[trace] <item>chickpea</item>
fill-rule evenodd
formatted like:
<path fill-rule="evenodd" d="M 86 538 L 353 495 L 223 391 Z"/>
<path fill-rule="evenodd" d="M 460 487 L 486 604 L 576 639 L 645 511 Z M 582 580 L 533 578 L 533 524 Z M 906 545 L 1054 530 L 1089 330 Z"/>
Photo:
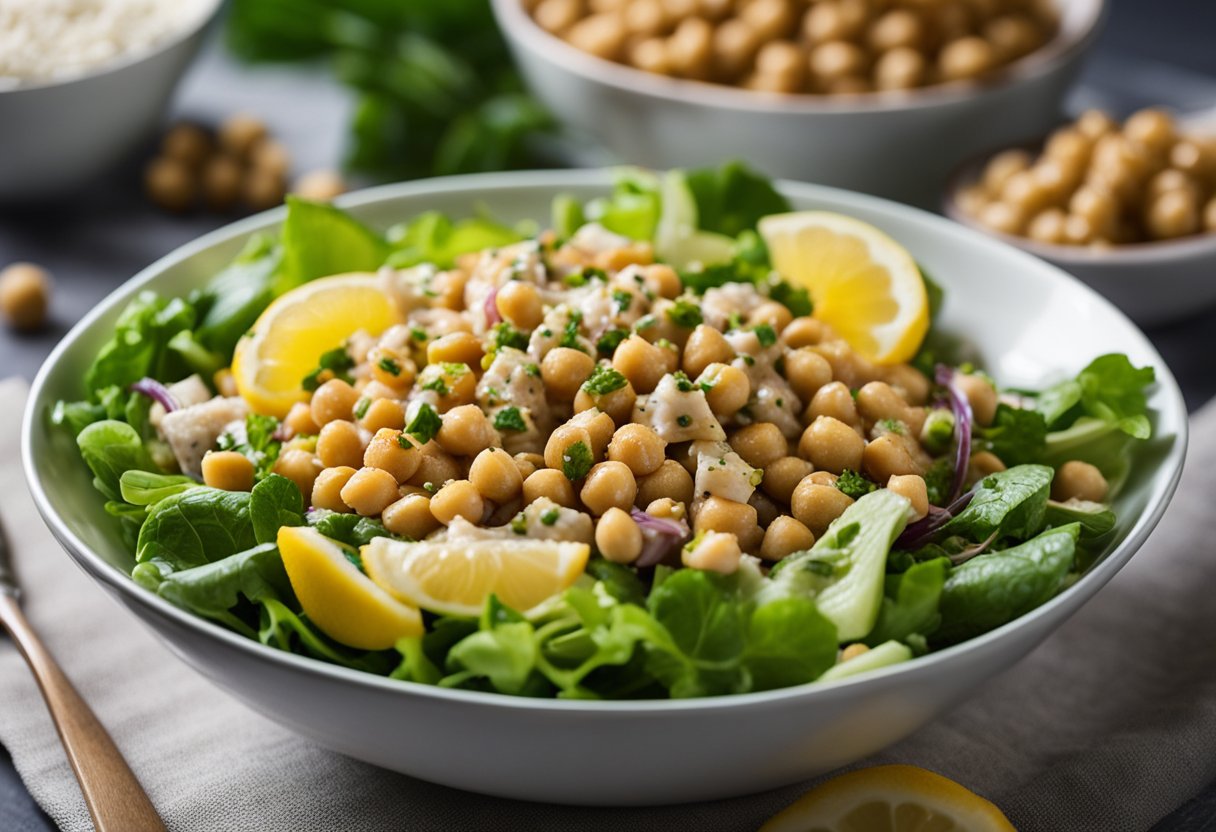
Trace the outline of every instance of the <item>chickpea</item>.
<path fill-rule="evenodd" d="M 219 395 L 226 397 L 234 397 L 239 395 L 234 376 L 229 368 L 222 368 L 214 373 L 213 378 L 214 383 Z"/>
<path fill-rule="evenodd" d="M 740 368 L 725 364 L 715 363 L 708 366 L 696 379 L 696 384 L 700 387 L 709 387 L 706 398 L 712 412 L 721 419 L 729 418 L 746 405 L 751 393 L 751 384 L 746 372 Z"/>
<path fill-rule="evenodd" d="M 523 478 L 511 455 L 499 448 L 487 448 L 478 454 L 471 465 L 468 476 L 469 480 L 483 497 L 496 503 L 503 504 L 522 494 Z"/>
<path fill-rule="evenodd" d="M 387 506 L 383 511 L 381 519 L 388 531 L 415 540 L 420 540 L 440 526 L 439 522 L 434 517 L 430 508 L 430 498 L 424 494 L 409 493 Z"/>
<path fill-rule="evenodd" d="M 485 511 L 485 503 L 479 491 L 467 480 L 453 480 L 438 490 L 430 500 L 430 507 L 433 517 L 443 525 L 450 525 L 456 517 L 461 517 L 471 523 L 480 523 Z"/>
<path fill-rule="evenodd" d="M 825 325 L 820 321 L 807 315 L 793 319 L 790 323 L 780 334 L 780 340 L 790 351 L 819 344 L 825 338 Z"/>
<path fill-rule="evenodd" d="M 305 505 L 312 504 L 312 497 L 314 484 L 323 466 L 314 454 L 304 450 L 296 449 L 287 449 L 281 453 L 273 468 L 273 472 L 289 479 L 298 487 L 302 495 Z"/>
<path fill-rule="evenodd" d="M 753 423 L 739 429 L 730 436 L 729 443 L 734 451 L 750 465 L 756 468 L 765 469 L 772 463 L 786 455 L 788 448 L 784 435 L 776 424 L 769 422 Z"/>
<path fill-rule="evenodd" d="M 571 446 L 582 443 L 594 457 L 594 443 L 587 428 L 579 425 L 574 425 L 567 423 L 556 428 L 550 435 L 545 446 L 544 457 L 546 466 L 557 471 L 562 471 L 564 462 Z"/>
<path fill-rule="evenodd" d="M 668 299 L 675 299 L 683 290 L 683 284 L 677 272 L 668 264 L 652 264 L 642 268 L 641 273 L 647 288 L 661 298 Z"/>
<path fill-rule="evenodd" d="M 766 301 L 758 306 L 748 315 L 747 324 L 752 327 L 763 324 L 769 324 L 779 334 L 792 322 L 793 318 L 792 314 L 786 306 L 774 301 Z"/>
<path fill-rule="evenodd" d="M 160 208 L 177 213 L 186 211 L 193 205 L 197 195 L 197 185 L 189 167 L 178 160 L 160 157 L 149 163 L 144 172 L 144 185 L 149 199 Z"/>
<path fill-rule="evenodd" d="M 996 201 L 983 206 L 977 218 L 980 223 L 990 229 L 999 233 L 1014 235 L 1020 234 L 1025 226 L 1026 212 L 1020 207 L 1016 207 L 1004 202 Z"/>
<path fill-rule="evenodd" d="M 422 462 L 422 454 L 409 436 L 398 429 L 382 428 L 376 432 L 362 456 L 362 463 L 365 467 L 381 469 L 393 475 L 397 483 L 404 483 L 416 474 Z"/>
<path fill-rule="evenodd" d="M 204 163 L 200 174 L 199 183 L 204 203 L 209 210 L 220 213 L 230 211 L 240 199 L 243 176 L 243 172 L 239 162 L 228 155 L 213 156 Z"/>
<path fill-rule="evenodd" d="M 188 123 L 178 123 L 169 129 L 162 138 L 161 151 L 164 156 L 179 162 L 191 168 L 199 168 L 213 152 L 212 140 L 208 132 L 196 124 Z"/>
<path fill-rule="evenodd" d="M 810 530 L 816 538 L 821 537 L 833 520 L 839 516 L 855 501 L 834 486 L 816 483 L 809 477 L 800 482 L 793 494 L 791 504 L 793 516 Z"/>
<path fill-rule="evenodd" d="M 885 420 L 895 420 L 906 424 L 914 435 L 919 435 L 924 419 L 922 414 L 918 414 L 891 386 L 884 382 L 874 381 L 864 385 L 858 390 L 855 402 L 860 415 L 870 424 Z"/>
<path fill-rule="evenodd" d="M 927 516 L 929 507 L 926 482 L 922 476 L 909 474 L 910 475 L 894 475 L 889 478 L 886 485 L 887 489 L 909 500 L 913 513 L 912 521 L 919 520 Z"/>
<path fill-rule="evenodd" d="M 789 503 L 799 482 L 814 470 L 814 466 L 809 462 L 799 457 L 793 456 L 784 456 L 765 467 L 761 487 L 765 493 L 774 499 L 782 503 Z"/>
<path fill-rule="evenodd" d="M 837 79 L 860 74 L 865 71 L 867 60 L 864 51 L 856 44 L 846 41 L 831 41 L 820 44 L 813 49 L 809 58 L 809 66 L 814 75 L 825 80 Z"/>
<path fill-rule="evenodd" d="M 922 20 L 915 12 L 905 9 L 895 9 L 885 13 L 873 22 L 867 34 L 869 45 L 876 53 L 902 48 L 916 49 L 921 46 L 925 34 Z"/>
<path fill-rule="evenodd" d="M 700 375 L 712 364 L 727 364 L 735 358 L 735 352 L 720 331 L 713 327 L 705 324 L 700 324 L 691 333 L 684 347 L 682 368 L 689 377 L 694 378 Z"/>
<path fill-rule="evenodd" d="M 652 38 L 662 34 L 666 28 L 668 23 L 667 15 L 662 3 L 657 0 L 632 0 L 622 11 L 622 20 L 630 36 Z"/>
<path fill-rule="evenodd" d="M 696 546 L 691 550 L 683 549 L 681 557 L 685 567 L 717 572 L 723 574 L 731 574 L 737 570 L 742 559 L 742 550 L 736 538 L 728 533 L 710 532 L 701 537 Z"/>
<path fill-rule="evenodd" d="M 284 425 L 294 436 L 305 435 L 309 436 L 318 434 L 319 430 L 318 426 L 313 422 L 309 405 L 302 402 L 298 402 L 292 406 L 284 420 Z"/>
<path fill-rule="evenodd" d="M 860 470 L 863 453 L 866 448 L 866 442 L 856 431 L 841 421 L 829 416 L 819 416 L 805 430 L 799 442 L 799 455 L 813 463 L 816 468 L 827 470 L 838 474 L 846 469 Z"/>
<path fill-rule="evenodd" d="M 554 34 L 562 34 L 579 20 L 581 13 L 581 0 L 541 0 L 533 12 L 534 19 L 541 27 Z"/>
<path fill-rule="evenodd" d="M 902 364 L 887 367 L 884 375 L 885 379 L 899 395 L 911 404 L 919 406 L 927 403 L 931 389 L 929 379 L 921 372 L 910 365 Z"/>
<path fill-rule="evenodd" d="M 1206 230 L 1211 231 L 1216 231 L 1216 195 L 1209 200 L 1204 210 L 1204 225 Z"/>
<path fill-rule="evenodd" d="M 1104 135 L 1114 132 L 1117 128 L 1115 122 L 1105 113 L 1099 110 L 1092 109 L 1084 112 L 1074 124 L 1077 131 L 1091 140 L 1096 140 Z"/>
<path fill-rule="evenodd" d="M 46 270 L 32 263 L 16 262 L 0 270 L 0 311 L 11 326 L 19 330 L 29 331 L 41 327 L 46 320 L 51 284 L 50 275 Z"/>
<path fill-rule="evenodd" d="M 1153 175 L 1148 181 L 1145 187 L 1145 195 L 1150 201 L 1170 191 L 1179 190 L 1187 190 L 1199 195 L 1199 186 L 1195 179 L 1181 171 L 1167 168 Z"/>
<path fill-rule="evenodd" d="M 796 92 L 804 85 L 807 72 L 806 59 L 801 49 L 794 44 L 784 41 L 771 41 L 760 47 L 755 60 L 755 69 L 757 77 L 772 79 L 775 87 L 772 91 L 785 92 Z"/>
<path fill-rule="evenodd" d="M 559 347 L 548 351 L 541 363 L 541 372 L 547 395 L 558 401 L 568 402 L 573 400 L 579 389 L 595 369 L 595 359 L 578 349 Z"/>
<path fill-rule="evenodd" d="M 1033 168 L 1011 175 L 1005 184 L 1000 197 L 1003 203 L 1015 212 L 1015 216 L 1018 220 L 1031 215 L 1050 204 L 1052 196 L 1035 174 Z M 991 203 L 989 209 L 1002 203 Z M 981 220 L 987 220 L 987 216 L 982 216 Z"/>
<path fill-rule="evenodd" d="M 229 117 L 222 122 L 218 131 L 218 140 L 221 147 L 239 158 L 246 159 L 257 144 L 265 139 L 268 133 L 265 123 L 256 117 L 246 113 L 239 113 Z"/>
<path fill-rule="evenodd" d="M 651 393 L 663 376 L 675 370 L 677 366 L 678 356 L 670 350 L 651 344 L 635 333 L 619 344 L 614 353 L 612 363 L 614 368 L 627 378 L 636 393 Z"/>
<path fill-rule="evenodd" d="M 480 366 L 484 352 L 480 340 L 472 334 L 467 332 L 453 332 L 430 341 L 427 346 L 427 364 L 439 364 L 444 362 L 464 364 L 470 367 Z"/>
<path fill-rule="evenodd" d="M 740 18 L 732 18 L 721 23 L 714 31 L 711 45 L 713 66 L 716 75 L 723 78 L 736 79 L 740 77 L 750 68 L 761 42 L 759 37 L 750 24 Z"/>
<path fill-rule="evenodd" d="M 342 499 L 341 492 L 357 472 L 355 468 L 347 466 L 325 468 L 317 475 L 312 489 L 311 502 L 315 507 L 343 513 L 349 512 L 350 508 Z"/>
<path fill-rule="evenodd" d="M 808 401 L 824 386 L 832 382 L 832 367 L 824 357 L 812 349 L 805 347 L 788 352 L 785 357 L 785 375 L 791 387 L 801 400 Z"/>
<path fill-rule="evenodd" d="M 1198 177 L 1211 176 L 1216 170 L 1216 147 L 1212 147 L 1193 140 L 1181 139 L 1169 150 L 1169 163 L 1173 169 Z"/>
<path fill-rule="evenodd" d="M 465 310 L 464 293 L 470 276 L 468 272 L 462 269 L 453 269 L 437 273 L 430 280 L 428 288 L 434 299 L 434 305 L 438 308 L 459 312 Z M 468 331 L 463 326 L 459 331 Z M 471 366 L 478 366 L 475 361 Z"/>
<path fill-rule="evenodd" d="M 897 434 L 885 434 L 866 444 L 862 457 L 861 468 L 876 482 L 887 482 L 892 476 L 912 474 L 923 474 L 926 467 L 920 453 L 913 447 L 916 441 Z"/>
<path fill-rule="evenodd" d="M 442 425 L 435 437 L 437 444 L 447 452 L 456 456 L 474 456 L 486 448 L 501 446 L 501 438 L 479 406 L 470 404 L 454 408 L 443 415 Z"/>
<path fill-rule="evenodd" d="M 476 394 L 476 379 L 468 365 L 457 363 L 444 363 L 442 364 L 431 364 L 424 368 L 418 377 L 417 384 L 423 389 L 433 390 L 437 393 L 435 407 L 441 413 L 445 413 L 453 408 L 473 402 Z"/>
<path fill-rule="evenodd" d="M 682 20 L 668 41 L 668 56 L 672 67 L 676 74 L 688 78 L 703 78 L 707 76 L 711 65 L 713 27 L 705 20 L 695 17 L 690 17 Z"/>
<path fill-rule="evenodd" d="M 360 425 L 366 430 L 373 433 L 386 428 L 399 431 L 404 427 L 404 407 L 401 402 L 385 398 L 373 400 L 360 420 Z"/>
<path fill-rule="evenodd" d="M 808 527 L 791 516 L 781 516 L 772 522 L 765 530 L 760 549 L 760 557 L 768 562 L 778 561 L 791 554 L 809 549 L 814 543 L 815 537 Z"/>
<path fill-rule="evenodd" d="M 983 26 L 984 37 L 991 43 L 997 60 L 1001 62 L 1009 62 L 1032 52 L 1043 42 L 1043 35 L 1037 23 L 1030 16 L 1019 14 L 1006 14 L 990 20 Z"/>
<path fill-rule="evenodd" d="M 652 502 L 646 506 L 645 512 L 653 517 L 682 522 L 686 520 L 688 512 L 685 503 L 668 498 L 661 498 Z"/>
<path fill-rule="evenodd" d="M 274 175 L 282 177 L 287 175 L 290 169 L 291 163 L 290 155 L 283 143 L 267 138 L 257 143 L 252 149 L 250 155 L 250 163 L 253 167 Z"/>
<path fill-rule="evenodd" d="M 829 417 L 850 426 L 859 425 L 861 421 L 856 405 L 849 388 L 843 382 L 835 381 L 821 387 L 813 396 L 807 409 L 807 418 L 812 421 L 821 417 Z"/>
<path fill-rule="evenodd" d="M 380 514 L 387 506 L 396 501 L 399 497 L 397 480 L 387 471 L 377 468 L 362 468 L 349 478 L 340 491 L 340 499 L 362 516 L 371 516 Z"/>
<path fill-rule="evenodd" d="M 807 12 L 803 19 L 802 27 L 804 37 L 812 44 L 851 39 L 860 34 L 865 23 L 865 17 L 856 13 L 856 10 L 838 2 L 816 2 Z"/>
<path fill-rule="evenodd" d="M 537 470 L 544 468 L 544 459 L 542 454 L 525 452 L 514 454 L 513 461 L 522 478 L 525 479 Z"/>
<path fill-rule="evenodd" d="M 541 498 L 546 498 L 559 505 L 569 508 L 577 508 L 576 497 L 572 483 L 567 479 L 561 471 L 551 468 L 542 468 L 537 470 L 524 479 L 522 486 L 524 504 L 530 504 Z"/>
<path fill-rule="evenodd" d="M 520 330 L 530 331 L 540 325 L 543 319 L 543 307 L 538 291 L 534 285 L 523 281 L 513 280 L 499 289 L 495 298 L 495 304 L 502 317 Z"/>
<path fill-rule="evenodd" d="M 575 47 L 598 57 L 610 60 L 618 58 L 625 44 L 626 32 L 623 24 L 616 14 L 604 13 L 589 16 L 573 24 L 565 34 L 566 39 Z"/>
<path fill-rule="evenodd" d="M 609 461 L 596 464 L 589 473 L 580 492 L 580 499 L 592 515 L 599 516 L 603 514 L 610 508 L 615 507 L 627 510 L 633 505 L 638 493 L 638 486 L 633 474 L 627 466 L 620 462 Z"/>
<path fill-rule="evenodd" d="M 812 483 L 820 485 L 835 486 L 838 480 L 838 476 L 830 472 L 824 471 L 814 471 L 803 479 Z"/>
<path fill-rule="evenodd" d="M 669 459 L 664 461 L 654 473 L 642 477 L 638 482 L 638 490 L 637 503 L 641 506 L 648 506 L 657 499 L 668 498 L 687 505 L 692 502 L 694 490 L 693 477 L 679 462 Z"/>
<path fill-rule="evenodd" d="M 1165 155 L 1176 140 L 1175 126 L 1172 117 L 1164 110 L 1157 108 L 1151 108 L 1138 111 L 1128 118 L 1124 124 L 1123 133 L 1128 140 L 1144 149 L 1148 154 L 1158 156 Z"/>
<path fill-rule="evenodd" d="M 636 477 L 642 477 L 655 472 L 663 463 L 667 443 L 650 427 L 634 423 L 630 423 L 623 426 L 615 432 L 607 449 L 607 459 L 625 464 Z"/>
<path fill-rule="evenodd" d="M 1069 213 L 1085 218 L 1097 234 L 1104 237 L 1113 235 L 1118 219 L 1119 205 L 1110 193 L 1088 185 L 1083 185 L 1074 192 L 1069 201 Z"/>
<path fill-rule="evenodd" d="M 740 18 L 751 27 L 761 42 L 768 42 L 789 35 L 795 23 L 792 4 L 784 0 L 750 0 L 740 9 Z"/>
<path fill-rule="evenodd" d="M 1059 129 L 1050 136 L 1044 147 L 1043 158 L 1055 160 L 1066 165 L 1070 170 L 1078 174 L 1075 178 L 1079 178 L 1080 169 L 1088 163 L 1093 147 L 1093 141 L 1079 130 L 1074 126 Z"/>
<path fill-rule="evenodd" d="M 927 71 L 927 65 L 923 54 L 915 49 L 907 46 L 890 49 L 880 56 L 874 65 L 874 79 L 875 87 L 880 90 L 908 90 L 923 85 Z"/>
<path fill-rule="evenodd" d="M 419 449 L 420 458 L 418 468 L 414 475 L 407 482 L 412 486 L 437 488 L 448 482 L 461 476 L 461 468 L 453 457 L 441 449 L 436 442 L 431 441 Z"/>
<path fill-rule="evenodd" d="M 641 553 L 643 545 L 643 536 L 640 528 L 627 511 L 613 506 L 607 510 L 596 524 L 595 533 L 596 547 L 604 558 L 612 562 L 627 564 L 636 560 Z"/>
<path fill-rule="evenodd" d="M 207 486 L 228 491 L 249 491 L 253 488 L 254 465 L 245 455 L 234 451 L 207 451 L 201 463 L 202 479 Z"/>
<path fill-rule="evenodd" d="M 1174 190 L 1162 194 L 1150 202 L 1145 212 L 1145 225 L 1149 235 L 1155 239 L 1169 239 L 1197 233 L 1201 227 L 1200 207 L 1194 193 L 1186 190 Z"/>
<path fill-rule="evenodd" d="M 1032 218 L 1026 229 L 1026 235 L 1029 239 L 1048 244 L 1057 244 L 1065 242 L 1065 224 L 1069 214 L 1057 207 L 1052 207 L 1044 210 Z"/>
<path fill-rule="evenodd" d="M 640 41 L 630 47 L 628 55 L 628 62 L 638 69 L 660 75 L 670 75 L 674 72 L 669 58 L 667 43 L 659 37 L 652 37 Z"/>
<path fill-rule="evenodd" d="M 309 171 L 297 178 L 292 186 L 291 192 L 304 199 L 319 202 L 331 202 L 348 190 L 347 183 L 338 171 L 323 168 Z M 278 175 L 284 175 L 285 171 Z"/>
<path fill-rule="evenodd" d="M 625 386 L 606 394 L 590 394 L 584 389 L 580 388 L 574 399 L 574 412 L 580 413 L 589 409 L 596 408 L 605 413 L 617 424 L 623 424 L 630 421 L 637 396 L 633 386 L 627 381 Z"/>
<path fill-rule="evenodd" d="M 1058 501 L 1078 500 L 1092 502 L 1102 502 L 1107 496 L 1109 489 L 1108 482 L 1097 467 L 1089 463 L 1077 460 L 1066 461 L 1057 471 L 1051 485 L 1051 498 Z"/>
<path fill-rule="evenodd" d="M 347 381 L 339 379 L 331 379 L 320 386 L 313 394 L 311 402 L 311 413 L 314 423 L 322 428 L 330 422 L 337 420 L 351 420 L 353 409 L 360 396 Z"/>
<path fill-rule="evenodd" d="M 982 426 L 987 426 L 992 423 L 998 403 L 998 396 L 992 383 L 982 376 L 965 374 L 960 373 L 955 376 L 955 385 L 968 399 L 976 423 Z"/>
<path fill-rule="evenodd" d="M 321 429 L 317 439 L 316 452 L 323 465 L 330 468 L 344 466 L 353 468 L 361 465 L 364 455 L 364 443 L 358 429 L 352 422 L 343 420 L 334 420 L 325 424 Z"/>
<path fill-rule="evenodd" d="M 996 63 L 996 54 L 991 44 L 981 37 L 967 36 L 951 41 L 944 46 L 938 56 L 938 71 L 944 80 L 962 80 L 974 78 L 990 70 Z"/>
<path fill-rule="evenodd" d="M 757 510 L 749 504 L 741 503 L 715 496 L 711 496 L 705 499 L 695 511 L 693 522 L 694 534 L 701 534 L 708 531 L 729 533 L 734 535 L 744 550 L 758 548 L 762 534 L 759 526 Z"/>
<path fill-rule="evenodd" d="M 592 454 L 596 460 L 603 458 L 616 430 L 614 422 L 608 415 L 595 408 L 581 411 L 569 420 L 567 424 L 585 428 L 590 436 Z"/>
<path fill-rule="evenodd" d="M 844 648 L 840 653 L 837 664 L 846 662 L 856 658 L 869 652 L 870 648 L 866 645 L 862 643 L 853 643 Z"/>
<path fill-rule="evenodd" d="M 268 172 L 255 169 L 250 169 L 247 173 L 242 186 L 242 198 L 249 208 L 255 211 L 266 210 L 277 206 L 283 202 L 286 191 L 286 186 L 282 177 Z"/>

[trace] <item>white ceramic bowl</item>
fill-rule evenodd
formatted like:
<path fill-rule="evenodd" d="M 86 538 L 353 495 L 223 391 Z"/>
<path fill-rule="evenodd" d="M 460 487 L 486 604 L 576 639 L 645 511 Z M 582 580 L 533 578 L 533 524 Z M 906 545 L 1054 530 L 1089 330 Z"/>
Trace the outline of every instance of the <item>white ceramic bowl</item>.
<path fill-rule="evenodd" d="M 965 164 L 952 179 L 943 202 L 943 213 L 955 220 L 1031 253 L 1069 272 L 1112 301 L 1141 326 L 1150 327 L 1176 322 L 1216 307 L 1216 232 L 1169 241 L 1120 246 L 1108 249 L 1046 244 L 1025 238 L 993 231 L 962 210 L 956 198 L 962 190 L 978 181 L 984 164 L 981 160 Z"/>
<path fill-rule="evenodd" d="M 1059 120 L 1062 100 L 1080 70 L 1082 59 L 1096 38 L 1106 11 L 1104 0 L 1052 0 L 1062 16 L 1060 34 L 1043 48 L 979 83 L 958 82 L 898 94 L 849 96 L 774 95 L 660 76 L 592 56 L 541 29 L 526 13 L 520 0 L 493 0 L 494 11 L 529 87 L 560 121 L 601 145 L 624 162 L 659 168 L 715 164 L 729 158 L 742 158 L 770 175 L 848 188 L 933 207 L 946 176 L 956 164 L 977 153 L 1044 134 Z"/>
<path fill-rule="evenodd" d="M 119 57 L 88 74 L 0 90 L 0 203 L 52 196 L 86 182 L 113 167 L 153 133 L 162 118 L 174 88 L 198 50 L 207 27 L 221 6 L 220 0 L 211 0 L 209 9 L 184 29 L 153 49 Z"/>
<path fill-rule="evenodd" d="M 1188 429 L 1183 401 L 1169 370 L 1145 337 L 1108 302 L 1052 266 L 939 217 L 871 197 L 815 186 L 781 183 L 781 189 L 797 207 L 841 211 L 880 226 L 909 248 L 947 290 L 942 326 L 972 339 L 993 375 L 1014 386 L 1040 385 L 1073 373 L 1099 353 L 1125 350 L 1136 363 L 1156 366 L 1160 383 L 1151 397 L 1158 439 L 1143 450 L 1128 486 L 1116 503 L 1122 522 L 1109 552 L 1073 586 L 1035 611 L 983 636 L 915 661 L 836 683 L 701 700 L 616 702 L 539 700 L 397 682 L 274 650 L 180 610 L 130 581 L 131 554 L 123 547 L 70 437 L 48 427 L 47 414 L 55 399 L 80 397 L 82 371 L 110 332 L 122 305 L 142 288 L 177 295 L 199 286 L 239 250 L 249 235 L 282 221 L 282 209 L 249 218 L 193 242 L 149 267 L 103 301 L 59 344 L 34 383 L 24 426 L 23 457 L 36 505 L 72 559 L 143 621 L 184 661 L 256 710 L 327 747 L 385 767 L 449 786 L 515 798 L 577 804 L 657 804 L 721 798 L 785 785 L 860 759 L 908 735 L 964 698 L 980 683 L 1019 660 L 1097 591 L 1135 553 L 1158 521 L 1179 479 Z M 388 186 L 349 195 L 340 204 L 379 228 L 427 209 L 469 215 L 477 205 L 506 220 L 546 217 L 552 195 L 563 192 L 584 199 L 607 191 L 607 173 L 553 171 L 464 177 Z"/>

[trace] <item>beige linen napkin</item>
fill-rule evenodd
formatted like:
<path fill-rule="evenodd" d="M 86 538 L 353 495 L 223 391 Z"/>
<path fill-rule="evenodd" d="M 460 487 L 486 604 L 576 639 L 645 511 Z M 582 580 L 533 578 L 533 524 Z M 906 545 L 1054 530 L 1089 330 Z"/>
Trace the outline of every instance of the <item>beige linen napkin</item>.
<path fill-rule="evenodd" d="M 865 764 L 906 761 L 938 771 L 995 800 L 1021 830 L 1145 830 L 1216 777 L 1216 604 L 1211 603 L 1216 580 L 1216 512 L 1210 508 L 1216 488 L 1216 406 L 1194 418 L 1194 439 L 1185 479 L 1157 534 L 1112 583 L 1033 654 L 978 691 L 966 704 Z M 0 482 L 0 510 L 14 546 L 29 617 L 122 748 L 171 830 L 331 830 L 447 832 L 458 830 L 751 830 L 802 792 L 806 784 L 761 795 L 709 804 L 624 810 L 553 807 L 478 796 L 392 774 L 321 749 L 242 707 L 188 669 L 69 561 L 38 519 L 25 490 L 17 454 L 18 415 L 25 388 L 6 381 L 0 388 Z M 37 690 L 11 643 L 0 638 L 0 736 L 34 798 L 65 831 L 90 829 L 88 816 Z"/>

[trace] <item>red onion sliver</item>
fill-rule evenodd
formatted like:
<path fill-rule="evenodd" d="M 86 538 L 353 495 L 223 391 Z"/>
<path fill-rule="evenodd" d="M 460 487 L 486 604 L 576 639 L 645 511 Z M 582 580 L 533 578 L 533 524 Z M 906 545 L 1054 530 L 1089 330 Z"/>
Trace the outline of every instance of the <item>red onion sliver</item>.
<path fill-rule="evenodd" d="M 643 550 L 634 565 L 641 568 L 654 566 L 669 558 L 673 552 L 677 551 L 690 536 L 690 531 L 687 525 L 681 521 L 655 517 L 634 507 L 631 511 L 631 517 L 637 522 L 643 533 Z"/>
<path fill-rule="evenodd" d="M 499 323 L 503 320 L 496 303 L 498 288 L 493 288 L 487 296 L 484 305 L 484 313 L 488 327 L 493 326 Z"/>
<path fill-rule="evenodd" d="M 149 377 L 145 377 L 127 387 L 129 391 L 139 393 L 148 397 L 161 405 L 167 413 L 180 409 L 180 405 L 166 387 L 160 382 Z"/>
<path fill-rule="evenodd" d="M 972 411 L 968 398 L 954 383 L 955 371 L 946 365 L 938 364 L 935 371 L 935 378 L 938 384 L 945 388 L 949 395 L 949 400 L 955 419 L 955 433 L 956 449 L 953 478 L 950 496 L 952 502 L 961 494 L 969 463 L 971 446 L 971 432 L 973 417 Z"/>

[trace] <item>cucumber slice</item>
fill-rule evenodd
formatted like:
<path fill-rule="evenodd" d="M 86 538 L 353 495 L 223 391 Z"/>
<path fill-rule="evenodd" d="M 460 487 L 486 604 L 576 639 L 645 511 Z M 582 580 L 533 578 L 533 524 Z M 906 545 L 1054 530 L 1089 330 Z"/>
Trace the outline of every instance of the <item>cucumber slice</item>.
<path fill-rule="evenodd" d="M 911 649 L 902 643 L 895 641 L 887 641 L 860 655 L 845 662 L 835 665 L 824 672 L 818 681 L 831 681 L 849 677 L 909 660 L 913 657 Z"/>
<path fill-rule="evenodd" d="M 735 240 L 725 235 L 698 230 L 697 207 L 684 173 L 674 169 L 663 176 L 661 188 L 661 213 L 655 232 L 654 242 L 656 255 L 679 271 L 688 268 L 695 264 L 708 265 L 730 261 L 734 255 Z"/>
<path fill-rule="evenodd" d="M 819 611 L 836 624 L 839 642 L 859 641 L 873 629 L 881 607 L 887 556 L 895 540 L 906 526 L 911 505 L 907 499 L 886 489 L 880 489 L 860 498 L 835 520 L 810 550 L 808 562 L 823 564 L 824 582 L 817 591 L 815 599 Z"/>

